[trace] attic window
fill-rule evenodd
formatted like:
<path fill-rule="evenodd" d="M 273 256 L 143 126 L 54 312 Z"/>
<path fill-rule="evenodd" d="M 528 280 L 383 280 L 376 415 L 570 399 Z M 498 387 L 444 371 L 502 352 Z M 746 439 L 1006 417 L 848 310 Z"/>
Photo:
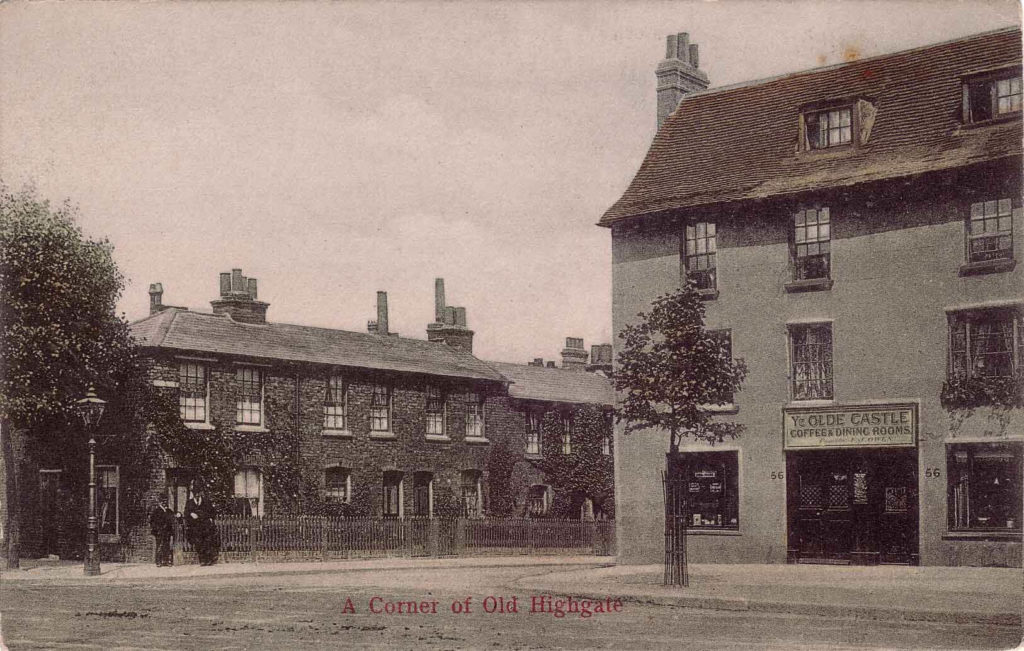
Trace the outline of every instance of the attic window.
<path fill-rule="evenodd" d="M 852 122 L 852 108 L 845 107 L 813 112 L 806 114 L 806 137 L 810 149 L 821 149 L 849 144 L 852 142 L 853 127 Z"/>
<path fill-rule="evenodd" d="M 965 123 L 977 123 L 995 119 L 1005 116 L 1020 113 L 1022 109 L 1022 80 L 1019 70 L 1013 69 L 974 77 L 963 81 L 963 106 Z"/>

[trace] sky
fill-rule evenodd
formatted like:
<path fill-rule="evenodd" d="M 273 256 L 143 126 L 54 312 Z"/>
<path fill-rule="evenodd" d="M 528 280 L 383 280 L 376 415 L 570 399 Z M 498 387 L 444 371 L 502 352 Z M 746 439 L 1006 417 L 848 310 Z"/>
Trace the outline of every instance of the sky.
<path fill-rule="evenodd" d="M 500 361 L 556 360 L 567 336 L 583 337 L 587 346 L 612 341 L 610 232 L 594 224 L 625 189 L 642 161 L 655 131 L 655 67 L 664 56 L 666 34 L 687 31 L 699 46 L 701 66 L 715 87 L 908 48 L 1020 23 L 1017 1 L 647 2 L 230 2 L 111 2 L 98 3 L 12 2 L 0 4 L 0 179 L 14 190 L 29 185 L 54 203 L 73 202 L 86 235 L 109 238 L 128 285 L 119 307 L 130 321 L 148 315 L 148 284 L 162 282 L 165 303 L 208 311 L 218 292 L 218 273 L 238 267 L 259 281 L 259 299 L 269 302 L 268 320 L 362 331 L 375 315 L 376 290 L 388 291 L 391 331 L 421 339 L 434 314 L 434 277 L 444 277 L 449 305 L 466 306 L 477 356 Z"/>

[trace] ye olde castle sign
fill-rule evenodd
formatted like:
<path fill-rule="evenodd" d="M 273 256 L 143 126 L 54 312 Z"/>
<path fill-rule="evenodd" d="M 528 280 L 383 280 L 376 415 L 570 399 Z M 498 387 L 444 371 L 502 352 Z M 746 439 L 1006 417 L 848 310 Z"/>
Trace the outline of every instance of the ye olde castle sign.
<path fill-rule="evenodd" d="M 917 414 L 915 405 L 880 405 L 866 406 L 837 407 L 821 409 L 784 409 L 784 448 L 788 450 L 857 447 L 898 447 L 915 446 L 917 437 Z"/>

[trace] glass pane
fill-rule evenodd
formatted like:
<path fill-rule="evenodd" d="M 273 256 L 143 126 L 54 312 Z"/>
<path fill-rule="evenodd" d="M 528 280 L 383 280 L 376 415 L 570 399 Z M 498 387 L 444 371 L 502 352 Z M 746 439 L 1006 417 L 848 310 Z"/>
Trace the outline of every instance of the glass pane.
<path fill-rule="evenodd" d="M 984 231 L 987 233 L 995 233 L 997 229 L 997 220 L 993 219 L 985 219 L 984 222 Z"/>
<path fill-rule="evenodd" d="M 805 221 L 805 211 L 798 211 L 795 215 L 795 225 L 800 226 L 804 225 Z"/>
<path fill-rule="evenodd" d="M 706 224 L 702 222 L 696 225 L 696 234 L 698 238 L 702 238 L 706 236 Z"/>
<path fill-rule="evenodd" d="M 692 240 L 687 240 L 685 246 L 685 252 L 687 256 L 695 254 L 695 242 Z"/>
<path fill-rule="evenodd" d="M 995 216 L 998 211 L 998 202 L 995 200 L 991 200 L 984 203 L 984 214 L 986 217 L 991 216 Z"/>
<path fill-rule="evenodd" d="M 714 237 L 716 233 L 716 225 L 713 223 L 708 223 L 707 226 L 707 235 L 710 237 Z"/>
<path fill-rule="evenodd" d="M 829 222 L 830 218 L 830 211 L 828 207 L 823 207 L 818 210 L 818 219 L 819 223 L 824 223 Z"/>
<path fill-rule="evenodd" d="M 712 238 L 707 241 L 707 249 L 709 253 L 713 253 L 717 250 L 716 243 L 716 239 Z"/>
<path fill-rule="evenodd" d="M 702 238 L 697 240 L 697 253 L 700 254 L 706 253 L 707 247 L 707 240 Z"/>
<path fill-rule="evenodd" d="M 806 239 L 810 241 L 816 240 L 818 237 L 818 226 L 807 226 Z"/>
<path fill-rule="evenodd" d="M 980 218 L 983 214 L 984 204 L 979 202 L 980 203 L 973 203 L 971 206 L 971 218 L 973 219 Z"/>
<path fill-rule="evenodd" d="M 998 217 L 998 230 L 1002 232 L 1008 232 L 1011 228 L 1011 217 Z"/>
<path fill-rule="evenodd" d="M 693 226 L 688 225 L 686 228 L 686 237 L 689 241 L 690 240 L 694 239 L 695 235 L 695 230 Z"/>
<path fill-rule="evenodd" d="M 825 240 L 830 239 L 830 225 L 826 223 L 819 226 L 819 238 Z"/>
<path fill-rule="evenodd" d="M 998 201 L 998 215 L 1010 215 L 1012 207 L 1010 199 L 1002 199 Z"/>
<path fill-rule="evenodd" d="M 806 227 L 797 227 L 795 233 L 795 240 L 797 243 L 801 243 L 805 241 L 806 237 L 805 232 Z"/>

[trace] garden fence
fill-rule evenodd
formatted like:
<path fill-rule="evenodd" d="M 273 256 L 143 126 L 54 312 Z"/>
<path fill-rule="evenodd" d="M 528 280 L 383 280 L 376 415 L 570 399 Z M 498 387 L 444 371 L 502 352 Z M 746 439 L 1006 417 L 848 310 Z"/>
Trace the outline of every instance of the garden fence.
<path fill-rule="evenodd" d="M 523 518 L 517 519 L 336 517 L 308 516 L 267 518 L 227 516 L 216 519 L 220 545 L 220 561 L 225 562 L 279 561 L 317 561 L 387 557 L 446 557 L 500 555 L 555 555 L 578 554 L 612 556 L 615 552 L 615 521 L 564 520 Z M 179 522 L 174 540 L 175 562 L 193 562 L 196 555 L 183 524 Z"/>

